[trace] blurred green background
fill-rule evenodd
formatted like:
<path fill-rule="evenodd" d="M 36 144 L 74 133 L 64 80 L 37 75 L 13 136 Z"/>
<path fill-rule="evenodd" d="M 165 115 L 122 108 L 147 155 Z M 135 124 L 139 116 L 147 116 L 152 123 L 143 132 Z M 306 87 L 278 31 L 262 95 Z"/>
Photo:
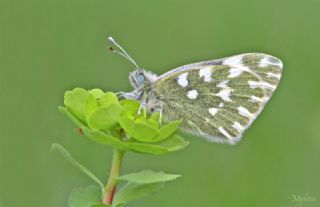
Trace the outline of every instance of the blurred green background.
<path fill-rule="evenodd" d="M 59 154 L 49 152 L 50 145 L 55 142 L 61 143 L 79 160 L 105 181 L 111 159 L 111 148 L 98 145 L 75 133 L 73 124 L 59 112 L 57 106 L 62 105 L 64 92 L 75 87 L 96 88 L 112 91 L 131 91 L 127 77 L 133 66 L 125 60 L 107 51 L 106 36 L 112 36 L 120 42 L 141 66 L 160 74 L 183 64 L 224 57 L 245 52 L 265 52 L 281 58 L 284 63 L 283 78 L 277 91 L 261 115 L 248 131 L 239 145 L 231 146 L 210 143 L 195 137 L 185 137 L 192 142 L 188 148 L 180 152 L 164 156 L 152 156 L 127 153 L 122 173 L 151 169 L 182 174 L 182 178 L 157 195 L 138 202 L 131 206 L 173 207 L 216 206 L 222 207 L 249 206 L 285 207 L 298 206 L 320 206 L 320 168 L 319 164 L 320 150 L 320 68 L 319 50 L 320 46 L 320 0 L 299 0 L 244 0 L 240 1 L 222 0 L 163 0 L 159 1 L 141 0 L 122 1 L 106 0 L 31 0 L 27 1 L 9 0 L 0 0 L 0 192 L 0 207 L 67 207 L 67 196 L 73 188 L 93 184 L 90 180 L 79 171 L 71 166 Z M 314 202 L 292 202 L 292 195 L 315 198 Z"/>

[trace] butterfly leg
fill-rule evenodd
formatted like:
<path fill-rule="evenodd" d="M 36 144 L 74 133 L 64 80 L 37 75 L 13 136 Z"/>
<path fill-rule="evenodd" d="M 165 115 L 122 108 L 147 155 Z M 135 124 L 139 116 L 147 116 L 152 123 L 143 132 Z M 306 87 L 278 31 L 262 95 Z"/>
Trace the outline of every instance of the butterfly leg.
<path fill-rule="evenodd" d="M 132 93 L 128 92 L 130 93 L 126 92 L 118 92 L 115 94 L 119 97 L 117 98 L 124 99 L 130 99 L 137 100 L 137 95 L 134 93 Z"/>
<path fill-rule="evenodd" d="M 144 101 L 142 101 L 138 110 L 137 115 L 140 115 L 141 114 L 141 110 L 144 109 L 145 109 L 146 105 L 146 102 Z"/>
<path fill-rule="evenodd" d="M 160 102 L 160 109 L 159 114 L 160 112 L 159 117 L 159 126 L 162 127 L 162 102 Z"/>

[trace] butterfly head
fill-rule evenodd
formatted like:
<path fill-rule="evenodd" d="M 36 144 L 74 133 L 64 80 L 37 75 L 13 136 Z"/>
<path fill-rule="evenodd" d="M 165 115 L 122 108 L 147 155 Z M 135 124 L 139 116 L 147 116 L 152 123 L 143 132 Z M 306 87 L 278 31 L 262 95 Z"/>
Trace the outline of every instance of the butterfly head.
<path fill-rule="evenodd" d="M 142 86 L 143 85 L 144 85 L 146 78 L 145 80 L 145 76 L 142 70 L 138 69 L 135 70 L 129 73 L 129 80 L 131 84 L 134 88 L 138 88 Z"/>
<path fill-rule="evenodd" d="M 131 84 L 134 88 L 140 88 L 144 86 L 145 84 L 152 83 L 154 82 L 157 76 L 154 74 L 150 72 L 146 71 L 142 69 L 135 69 L 134 71 L 130 72 L 129 76 L 129 80 Z"/>

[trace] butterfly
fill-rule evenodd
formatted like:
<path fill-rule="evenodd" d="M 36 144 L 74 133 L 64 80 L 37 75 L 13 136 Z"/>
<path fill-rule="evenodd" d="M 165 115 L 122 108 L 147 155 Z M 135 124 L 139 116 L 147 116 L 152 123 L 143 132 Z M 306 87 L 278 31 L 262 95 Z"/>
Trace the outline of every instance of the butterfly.
<path fill-rule="evenodd" d="M 278 86 L 282 73 L 283 64 L 281 60 L 273 56 L 261 53 L 247 53 L 224 58 L 185 65 L 169 71 L 159 76 L 140 68 L 134 61 L 121 47 L 116 41 L 109 36 L 109 42 L 121 50 L 119 51 L 112 49 L 113 52 L 117 53 L 131 61 L 137 68 L 129 74 L 129 80 L 134 90 L 128 93 L 122 92 L 121 96 L 128 99 L 138 100 L 141 104 L 141 108 L 145 109 L 151 113 L 157 111 L 164 114 L 167 120 L 182 120 L 181 125 L 181 129 L 186 132 L 206 139 L 213 142 L 232 144 L 237 143 L 241 138 L 244 132 L 258 116 Z"/>

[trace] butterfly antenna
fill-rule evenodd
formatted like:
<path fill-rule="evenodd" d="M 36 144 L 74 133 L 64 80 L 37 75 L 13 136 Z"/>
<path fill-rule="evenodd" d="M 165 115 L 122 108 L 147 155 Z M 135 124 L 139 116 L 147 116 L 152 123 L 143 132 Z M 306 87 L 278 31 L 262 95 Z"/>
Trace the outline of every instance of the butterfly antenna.
<path fill-rule="evenodd" d="M 137 64 L 125 50 L 111 37 L 108 37 L 108 42 L 112 45 L 119 49 L 121 51 L 116 50 L 112 47 L 109 48 L 111 52 L 115 53 L 125 58 L 133 64 L 134 64 L 136 68 L 140 68 Z"/>

